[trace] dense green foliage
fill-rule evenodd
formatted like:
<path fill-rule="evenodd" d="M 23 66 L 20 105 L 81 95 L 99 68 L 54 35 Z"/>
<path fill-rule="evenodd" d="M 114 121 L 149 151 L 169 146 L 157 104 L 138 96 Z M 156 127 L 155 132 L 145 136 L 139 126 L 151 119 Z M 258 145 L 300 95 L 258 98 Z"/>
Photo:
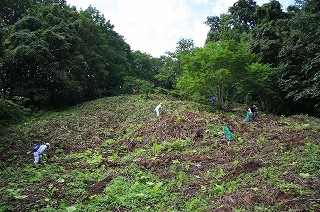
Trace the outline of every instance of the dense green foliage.
<path fill-rule="evenodd" d="M 18 96 L 24 97 L 28 99 L 27 103 L 36 107 L 44 108 L 49 107 L 62 107 L 74 104 L 86 100 L 98 98 L 114 92 L 114 88 L 121 85 L 122 76 L 129 70 L 128 56 L 130 53 L 130 47 L 124 42 L 123 38 L 113 31 L 113 26 L 102 17 L 97 10 L 90 8 L 80 13 L 73 8 L 53 4 L 49 4 L 35 9 L 29 9 L 25 16 L 10 27 L 10 34 L 6 39 L 4 43 L 5 47 L 5 58 L 3 64 L 3 70 L 4 94 L 9 97 Z"/>
<path fill-rule="evenodd" d="M 195 100 L 202 100 L 209 99 L 213 94 L 217 99 L 217 103 L 220 108 L 227 107 L 228 101 L 232 100 L 233 101 L 244 102 L 249 99 L 251 101 L 259 99 L 254 97 L 258 96 L 260 101 L 264 100 L 262 91 L 266 90 L 265 85 L 268 78 L 268 67 L 258 63 L 254 63 L 254 55 L 249 52 L 245 44 L 229 40 L 230 41 L 214 42 L 208 42 L 204 48 L 196 48 L 192 54 L 186 55 L 181 59 L 184 71 L 178 81 L 177 86 L 184 95 L 188 95 Z M 260 94 L 257 89 L 257 88 L 259 88 Z"/>
<path fill-rule="evenodd" d="M 259 86 L 252 87 L 263 93 L 262 98 L 269 97 L 263 100 L 258 96 L 253 102 L 264 102 L 265 109 L 282 114 L 307 113 L 311 115 L 319 115 L 320 92 L 319 81 L 320 70 L 319 67 L 320 63 L 319 56 L 320 37 L 319 30 L 320 2 L 316 0 L 297 0 L 295 5 L 288 7 L 288 13 L 282 12 L 281 5 L 278 1 L 273 0 L 261 6 L 257 6 L 255 2 L 251 0 L 240 0 L 229 8 L 229 14 L 223 14 L 219 17 L 208 17 L 206 23 L 210 28 L 206 42 L 212 41 L 235 40 L 239 42 L 243 41 L 249 43 L 251 52 L 257 55 L 257 62 L 264 64 L 268 64 L 272 67 L 267 86 L 268 90 L 260 90 Z"/>
<path fill-rule="evenodd" d="M 210 27 L 204 48 L 195 48 L 193 40 L 182 38 L 178 41 L 176 50 L 154 59 L 150 54 L 137 51 L 133 52 L 125 39 L 114 30 L 114 26 L 95 8 L 89 7 L 78 12 L 75 7 L 70 7 L 65 0 L 35 0 L 21 1 L 5 0 L 0 2 L 0 81 L 1 97 L 7 99 L 22 99 L 24 107 L 46 109 L 66 107 L 101 97 L 124 94 L 143 93 L 147 96 L 155 90 L 159 90 L 186 98 L 209 101 L 208 97 L 216 95 L 219 107 L 226 107 L 230 104 L 239 103 L 256 104 L 265 111 L 286 115 L 303 113 L 318 116 L 320 109 L 320 67 L 319 52 L 320 40 L 318 20 L 320 16 L 318 0 L 299 0 L 284 12 L 280 3 L 274 0 L 259 7 L 254 0 L 239 0 L 230 7 L 228 13 L 218 16 L 208 17 L 205 23 Z"/>
<path fill-rule="evenodd" d="M 18 123 L 25 117 L 24 110 L 23 106 L 20 105 L 13 102 L 14 101 L 3 99 L 5 98 L 0 98 L 0 127 L 5 126 L 7 126 L 14 123 Z"/>
<path fill-rule="evenodd" d="M 309 1 L 308 4 L 303 5 L 300 11 L 296 12 L 295 16 L 291 18 L 286 27 L 288 28 L 287 36 L 284 40 L 279 52 L 279 64 L 276 68 L 277 84 L 284 93 L 282 94 L 284 98 L 288 100 L 289 103 L 293 102 L 294 103 L 287 108 L 291 111 L 298 107 L 299 108 L 303 108 L 307 111 L 312 111 L 314 107 L 320 112 L 320 27 L 319 23 L 320 17 L 320 1 Z"/>

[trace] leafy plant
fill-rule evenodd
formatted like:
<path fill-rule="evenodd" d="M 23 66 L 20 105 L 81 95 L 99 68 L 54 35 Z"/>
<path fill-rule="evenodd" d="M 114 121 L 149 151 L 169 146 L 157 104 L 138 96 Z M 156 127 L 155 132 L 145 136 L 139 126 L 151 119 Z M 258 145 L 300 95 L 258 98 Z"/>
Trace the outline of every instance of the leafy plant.
<path fill-rule="evenodd" d="M 104 159 L 102 155 L 95 155 L 97 154 L 94 155 L 86 161 L 90 164 L 97 164 L 101 163 Z"/>
<path fill-rule="evenodd" d="M 164 148 L 162 146 L 157 144 L 158 143 L 154 143 L 152 147 L 152 153 L 156 155 Z"/>

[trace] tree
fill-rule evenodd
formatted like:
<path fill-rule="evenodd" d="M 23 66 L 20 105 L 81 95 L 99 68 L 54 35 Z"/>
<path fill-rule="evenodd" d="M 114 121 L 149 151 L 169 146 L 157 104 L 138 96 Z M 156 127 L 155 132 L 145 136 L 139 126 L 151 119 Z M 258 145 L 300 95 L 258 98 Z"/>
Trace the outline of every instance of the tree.
<path fill-rule="evenodd" d="M 257 5 L 255 1 L 251 0 L 239 0 L 230 7 L 227 14 L 221 14 L 220 17 L 216 16 L 211 16 L 207 17 L 205 24 L 210 27 L 207 37 L 206 42 L 212 41 L 213 42 L 225 40 L 234 40 L 239 42 L 246 37 L 246 33 L 251 29 L 255 27 L 257 20 L 256 12 L 259 6 Z"/>
<path fill-rule="evenodd" d="M 262 65 L 257 68 L 259 66 L 253 66 L 255 57 L 248 51 L 246 43 L 238 43 L 234 41 L 224 41 L 222 42 L 208 42 L 204 48 L 196 48 L 193 54 L 182 56 L 183 74 L 178 79 L 177 88 L 182 94 L 196 100 L 204 100 L 209 99 L 212 95 L 216 96 L 219 107 L 225 107 L 228 101 L 233 101 L 244 102 L 245 98 L 255 84 L 252 81 L 257 73 L 267 78 L 267 68 Z M 259 83 L 263 86 L 264 81 Z"/>
<path fill-rule="evenodd" d="M 155 71 L 154 70 L 154 61 L 153 57 L 149 54 L 147 53 L 143 53 L 140 51 L 134 51 L 132 57 L 133 55 L 133 62 L 132 66 L 133 75 L 137 77 L 138 78 L 148 81 L 152 83 L 154 80 Z"/>
<path fill-rule="evenodd" d="M 0 9 L 1 7 L 0 13 L 0 17 L 5 24 L 10 25 L 14 24 L 15 23 L 22 18 L 22 16 L 25 12 L 26 10 L 32 6 L 32 1 L 28 0 L 3 0 L 1 1 L 0 2 Z"/>
<path fill-rule="evenodd" d="M 167 89 L 172 89 L 174 88 L 177 81 L 177 77 L 179 73 L 177 66 L 177 61 L 172 58 L 173 57 L 167 56 L 161 56 L 160 59 L 162 64 L 158 71 L 157 75 L 155 75 L 155 79 L 158 81 L 161 86 Z"/>
<path fill-rule="evenodd" d="M 250 47 L 252 52 L 258 56 L 258 61 L 267 64 L 271 64 L 271 66 L 275 67 L 279 64 L 279 59 L 278 54 L 282 46 L 283 41 L 286 36 L 286 34 L 289 30 L 286 24 L 289 19 L 289 15 L 285 14 L 281 9 L 281 4 L 277 1 L 272 0 L 268 3 L 264 4 L 256 10 L 258 14 L 257 25 L 251 31 Z"/>
<path fill-rule="evenodd" d="M 86 11 L 80 12 L 73 8 L 58 3 L 56 4 L 45 4 L 30 8 L 22 19 L 14 24 L 8 34 L 5 44 L 3 67 L 4 75 L 3 79 L 4 85 L 4 93 L 7 97 L 20 96 L 27 98 L 29 105 L 43 108 L 50 107 L 58 108 L 116 93 L 122 83 L 123 76 L 126 75 L 130 67 L 129 63 L 131 51 L 129 45 L 124 42 L 123 38 L 114 31 L 112 25 L 104 19 L 97 10 L 90 8 Z"/>
<path fill-rule="evenodd" d="M 283 91 L 282 95 L 286 101 L 286 107 L 287 113 L 307 113 L 311 115 L 317 115 L 316 111 L 320 111 L 320 58 L 319 54 L 320 50 L 320 29 L 319 25 L 320 15 L 319 9 L 320 5 L 319 1 L 313 0 L 308 1 L 301 1 L 300 11 L 294 13 L 294 17 L 287 23 L 290 30 L 279 53 L 280 62 L 277 68 L 276 78 L 279 89 Z"/>
<path fill-rule="evenodd" d="M 3 99 L 5 98 L 0 97 L 0 128 L 4 127 L 2 126 L 7 126 L 13 123 L 17 123 L 22 120 L 23 120 L 25 116 L 25 112 L 23 107 L 20 105 L 13 102 L 14 101 Z"/>
<path fill-rule="evenodd" d="M 226 40 L 234 40 L 240 42 L 242 37 L 242 33 L 244 32 L 244 28 L 248 28 L 246 26 L 243 28 L 240 23 L 239 23 L 229 14 L 221 14 L 219 18 L 218 16 L 213 16 L 207 17 L 207 21 L 204 23 L 211 28 L 210 29 L 207 35 L 206 42 L 214 42 Z"/>
<path fill-rule="evenodd" d="M 62 63 L 58 62 L 68 49 L 68 46 L 64 36 L 51 30 L 43 30 L 41 21 L 33 17 L 25 17 L 15 24 L 12 32 L 6 42 L 6 54 L 4 66 L 5 73 L 4 78 L 5 85 L 4 92 L 8 97 L 19 96 L 24 97 L 28 99 L 27 103 L 37 107 L 46 107 L 53 104 L 63 104 L 73 103 L 79 95 L 81 95 L 82 90 L 72 78 L 71 74 L 63 70 Z M 65 97 L 69 101 L 63 101 Z"/>
<path fill-rule="evenodd" d="M 232 18 L 236 20 L 236 22 L 241 24 L 241 25 L 245 26 L 244 28 L 250 29 L 254 27 L 256 23 L 256 13 L 257 5 L 255 1 L 253 0 L 240 0 L 235 3 L 234 3 L 232 7 L 230 7 L 228 11 L 230 12 Z"/>
<path fill-rule="evenodd" d="M 0 1 L 0 9 L 1 7 L 0 14 L 0 23 L 2 18 L 2 22 L 8 25 L 12 25 L 14 24 L 21 19 L 26 12 L 29 8 L 33 8 L 44 5 L 48 5 L 55 4 L 60 6 L 61 7 L 65 7 L 66 5 L 66 0 L 4 0 Z"/>
<path fill-rule="evenodd" d="M 272 0 L 268 3 L 266 3 L 262 5 L 263 6 L 257 8 L 257 22 L 260 23 L 266 23 L 271 21 L 275 21 L 281 19 L 287 18 L 288 15 L 282 11 L 282 6 L 279 2 L 275 0 Z"/>
<path fill-rule="evenodd" d="M 177 43 L 176 50 L 175 52 L 167 52 L 167 56 L 162 56 L 161 59 L 160 57 L 162 66 L 158 69 L 158 73 L 155 77 L 165 88 L 170 89 L 174 89 L 177 82 L 178 77 L 182 74 L 181 58 L 185 55 L 189 55 L 193 54 L 195 47 L 194 43 L 192 39 L 181 38 Z"/>
<path fill-rule="evenodd" d="M 229 14 L 223 14 L 218 17 L 208 17 L 206 24 L 210 26 L 210 30 L 207 36 L 207 42 L 212 41 L 223 41 L 227 40 L 246 41 L 250 43 L 250 48 L 251 52 L 257 55 L 257 60 L 260 64 L 253 65 L 246 70 L 257 73 L 257 70 L 262 70 L 262 76 L 258 75 L 255 80 L 251 79 L 252 73 L 248 74 L 247 82 L 243 81 L 241 86 L 236 86 L 244 91 L 248 89 L 245 84 L 259 88 L 259 93 L 250 91 L 247 96 L 249 101 L 259 101 L 267 110 L 281 114 L 306 113 L 316 115 L 320 109 L 319 68 L 319 23 L 318 25 L 320 6 L 320 2 L 315 0 L 297 0 L 294 6 L 289 6 L 287 13 L 283 12 L 281 4 L 277 1 L 273 0 L 259 7 L 251 0 L 240 0 L 229 8 Z M 261 68 L 261 63 L 267 64 Z"/>
<path fill-rule="evenodd" d="M 99 84 L 100 91 L 99 96 L 112 95 L 118 95 L 120 91 L 120 87 L 123 83 L 123 80 L 125 76 L 133 74 L 132 69 L 133 58 L 130 45 L 126 43 L 123 37 L 114 31 L 114 26 L 108 21 L 100 13 L 97 9 L 90 6 L 85 10 L 80 13 L 91 20 L 93 20 L 96 26 L 94 28 L 99 30 L 99 35 L 92 34 L 88 39 L 86 43 L 96 42 L 94 46 L 92 53 L 98 53 L 99 57 L 99 61 L 104 67 L 100 67 L 101 72 L 100 75 L 107 77 L 108 78 L 95 78 L 98 80 Z M 107 73 L 108 71 L 108 75 L 102 75 Z M 92 49 L 90 46 L 89 49 Z"/>
<path fill-rule="evenodd" d="M 122 94 L 136 94 L 143 93 L 145 96 L 145 98 L 148 98 L 150 93 L 152 93 L 153 87 L 153 85 L 148 81 L 132 76 L 126 76 L 124 80 L 124 82 L 122 90 Z"/>

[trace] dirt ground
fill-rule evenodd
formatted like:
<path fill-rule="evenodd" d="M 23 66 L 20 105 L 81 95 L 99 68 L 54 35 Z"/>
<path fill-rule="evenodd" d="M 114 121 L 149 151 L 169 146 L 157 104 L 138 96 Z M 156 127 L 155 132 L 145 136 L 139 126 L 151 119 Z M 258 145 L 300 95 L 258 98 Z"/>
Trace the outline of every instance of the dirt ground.
<path fill-rule="evenodd" d="M 131 131 L 127 128 L 128 122 L 124 117 L 120 116 L 116 119 L 112 117 L 112 112 L 99 115 L 100 128 L 88 127 L 83 132 L 70 127 L 70 136 L 64 141 L 72 144 L 67 146 L 61 143 L 55 148 L 60 148 L 64 154 L 83 152 L 89 148 L 94 148 L 101 145 L 105 140 L 119 138 L 119 134 L 123 135 L 130 134 L 130 136 L 122 136 L 120 140 L 110 147 L 120 156 L 133 152 L 138 148 L 152 147 L 154 142 L 160 145 L 162 141 L 172 142 L 189 138 L 192 142 L 187 143 L 188 154 L 182 151 L 187 147 L 181 147 L 181 151 L 170 151 L 169 146 L 161 150 L 164 154 L 155 154 L 156 160 L 151 160 L 145 157 L 136 158 L 136 162 L 141 169 L 150 171 L 160 179 L 172 179 L 176 177 L 171 171 L 172 161 L 192 164 L 188 169 L 184 166 L 175 166 L 176 171 L 182 171 L 189 176 L 197 176 L 198 182 L 189 182 L 171 192 L 183 192 L 185 201 L 194 198 L 203 185 L 209 190 L 213 188 L 212 179 L 221 184 L 225 184 L 247 174 L 255 173 L 253 186 L 243 187 L 232 192 L 212 197 L 211 211 L 231 211 L 244 205 L 251 206 L 260 205 L 273 206 L 277 204 L 282 204 L 282 210 L 290 209 L 292 211 L 306 211 L 313 204 L 319 205 L 320 193 L 312 197 L 299 197 L 290 191 L 286 192 L 267 183 L 266 176 L 259 176 L 257 169 L 278 166 L 279 161 L 274 159 L 274 152 L 284 152 L 303 147 L 309 142 L 319 143 L 320 136 L 319 131 L 306 129 L 300 126 L 311 121 L 304 116 L 293 116 L 286 121 L 277 116 L 267 115 L 260 115 L 257 121 L 244 122 L 244 114 L 238 113 L 231 117 L 224 115 L 214 115 L 203 112 L 193 112 L 185 111 L 179 114 L 163 113 L 158 120 L 149 119 L 143 123 L 137 119 L 129 123 L 137 127 Z M 64 199 L 71 205 L 77 203 L 77 198 L 67 195 L 67 184 L 54 181 L 47 181 L 34 187 L 28 186 L 29 191 L 35 193 L 22 200 L 10 200 L 10 204 L 14 205 L 19 204 L 23 210 L 23 205 L 31 205 L 44 193 L 35 187 L 45 187 L 50 184 L 57 188 L 51 198 Z M 0 158 L 5 167 L 20 164 L 22 169 L 26 163 L 25 159 L 31 156 L 22 150 L 27 147 L 22 144 L 17 150 L 21 152 L 12 160 L 13 155 L 12 148 L 16 143 L 12 141 L 3 146 Z M 294 167 L 288 167 L 286 171 L 291 174 L 285 176 L 284 181 L 298 185 L 305 190 L 320 190 L 320 176 L 316 176 L 306 179 L 301 179 L 298 174 L 294 174 Z M 105 187 L 116 175 L 112 175 L 98 182 L 89 181 L 87 190 L 89 197 L 102 193 Z M 51 132 L 44 136 L 49 140 L 56 135 L 61 132 L 61 125 L 56 122 L 49 122 L 45 127 Z M 118 160 L 114 161 L 105 160 L 97 166 L 104 165 L 109 168 L 120 168 L 129 165 Z M 96 168 L 81 164 L 76 165 L 70 161 L 62 165 L 66 170 L 81 169 L 91 169 Z M 220 177 L 210 178 L 206 176 L 207 171 L 215 170 L 216 166 L 223 167 L 224 174 Z M 226 140 L 224 134 L 220 132 L 223 126 L 227 126 L 236 139 L 230 141 Z M 77 143 L 73 141 L 74 135 L 79 135 L 85 143 Z M 79 127 L 87 125 L 86 120 L 81 120 L 76 123 Z M 9 130 L 0 131 L 2 137 L 14 132 Z M 100 129 L 114 129 L 108 134 L 102 134 Z M 46 152 L 50 155 L 56 154 L 52 148 Z M 6 180 L 0 184 L 4 189 L 9 187 L 3 183 L 9 182 Z M 38 140 L 38 138 L 29 134 L 28 139 Z M 316 124 L 320 126 L 320 119 L 312 119 Z M 105 153 L 102 157 L 106 158 L 112 154 Z M 120 146 L 124 147 L 126 154 L 122 153 Z M 117 211 L 126 211 L 126 209 L 119 207 Z M 210 147 L 210 151 L 198 151 Z M 238 165 L 234 166 L 234 161 L 238 161 Z M 85 198 L 82 203 L 89 202 Z M 140 138 L 138 141 L 131 138 Z M 209 126 L 214 126 L 212 130 Z M 151 138 L 156 138 L 153 142 Z"/>

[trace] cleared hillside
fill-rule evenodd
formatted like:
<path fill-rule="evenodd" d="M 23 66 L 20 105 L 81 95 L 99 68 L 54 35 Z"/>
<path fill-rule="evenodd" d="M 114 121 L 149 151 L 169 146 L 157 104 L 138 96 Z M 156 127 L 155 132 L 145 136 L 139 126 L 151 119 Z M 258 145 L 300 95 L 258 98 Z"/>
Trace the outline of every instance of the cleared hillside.
<path fill-rule="evenodd" d="M 20 125 L 0 131 L 1 152 L 0 211 L 161 211 L 320 211 L 320 119 L 304 116 L 280 117 L 261 113 L 257 122 L 244 122 L 245 108 L 240 112 L 225 112 L 217 111 L 209 105 L 203 105 L 188 101 L 182 101 L 169 97 L 156 95 L 144 100 L 141 96 L 125 96 L 100 99 L 64 111 L 47 114 Z M 44 158 L 39 166 L 33 165 L 33 145 L 51 142 L 51 148 L 45 152 L 51 157 Z M 231 141 L 226 141 L 222 127 L 226 125 L 236 138 Z M 159 119 L 153 110 L 160 101 L 164 107 Z"/>

